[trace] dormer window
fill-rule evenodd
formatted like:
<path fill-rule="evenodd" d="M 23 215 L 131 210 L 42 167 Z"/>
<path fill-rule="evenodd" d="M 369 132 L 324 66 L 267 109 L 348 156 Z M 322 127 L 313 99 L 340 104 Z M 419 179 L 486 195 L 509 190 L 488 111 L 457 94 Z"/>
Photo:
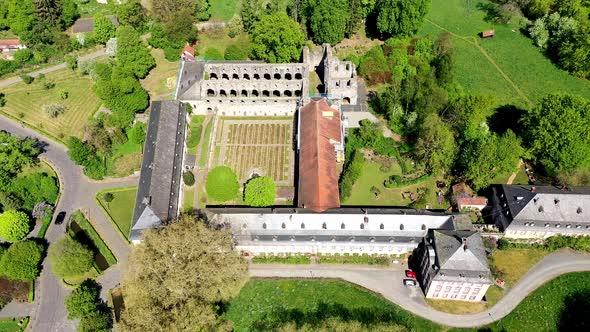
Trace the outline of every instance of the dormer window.
<path fill-rule="evenodd" d="M 345 229 L 345 225 L 343 222 L 341 225 L 341 229 Z"/>
<path fill-rule="evenodd" d="M 286 224 L 284 223 L 282 223 L 281 228 L 284 229 L 286 228 Z"/>
<path fill-rule="evenodd" d="M 425 231 L 426 230 L 426 226 L 427 225 L 423 224 L 422 223 L 421 230 Z"/>
<path fill-rule="evenodd" d="M 402 224 L 400 224 L 400 230 L 404 230 L 404 225 Z"/>
<path fill-rule="evenodd" d="M 544 211 L 544 210 L 543 206 L 539 206 L 538 211 L 538 212 L 543 213 Z"/>
<path fill-rule="evenodd" d="M 578 213 L 576 214 L 581 214 L 582 212 L 582 208 L 580 207 L 578 207 L 576 212 Z"/>
<path fill-rule="evenodd" d="M 555 198 L 554 201 L 555 205 L 558 205 L 560 201 L 558 198 Z"/>
<path fill-rule="evenodd" d="M 360 227 L 361 230 L 364 229 L 364 223 L 362 223 L 361 222 Z"/>
<path fill-rule="evenodd" d="M 265 223 L 263 223 L 262 227 L 264 228 L 262 229 L 267 229 L 267 224 Z"/>
<path fill-rule="evenodd" d="M 383 230 L 384 229 L 384 225 L 382 222 L 380 225 L 380 230 Z"/>
<path fill-rule="evenodd" d="M 301 229 L 305 229 L 305 224 L 303 223 L 301 223 Z"/>
<path fill-rule="evenodd" d="M 327 224 L 324 222 L 323 221 L 322 228 L 323 229 L 327 229 Z"/>

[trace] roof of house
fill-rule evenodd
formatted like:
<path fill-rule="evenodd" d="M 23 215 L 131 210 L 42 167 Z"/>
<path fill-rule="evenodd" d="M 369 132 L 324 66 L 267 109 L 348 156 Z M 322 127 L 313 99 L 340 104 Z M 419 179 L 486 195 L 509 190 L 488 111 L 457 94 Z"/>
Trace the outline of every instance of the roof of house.
<path fill-rule="evenodd" d="M 187 61 L 195 61 L 195 49 L 191 46 L 187 44 L 188 45 L 185 45 L 182 52 L 181 53 L 181 58 Z"/>
<path fill-rule="evenodd" d="M 334 142 L 342 142 L 342 136 L 340 112 L 329 105 L 324 97 L 320 99 L 313 99 L 299 110 L 299 167 L 298 206 L 320 212 L 340 206 L 338 182 L 339 176 L 338 172 Z"/>
<path fill-rule="evenodd" d="M 186 120 L 184 108 L 181 103 L 174 101 L 154 101 L 151 108 L 140 178 L 130 233 L 130 240 L 138 240 L 142 230 L 159 226 L 165 222 L 175 217 L 178 210 L 178 203 L 180 187 Z"/>
<path fill-rule="evenodd" d="M 468 206 L 466 205 L 475 206 L 483 206 L 487 205 L 488 200 L 484 197 L 479 196 L 475 197 L 460 197 L 456 199 L 457 204 L 461 206 Z"/>
<path fill-rule="evenodd" d="M 454 230 L 432 230 L 430 238 L 433 238 L 438 270 L 435 279 L 465 278 L 465 280 L 475 280 L 491 282 L 491 275 L 483 242 L 479 233 L 474 231 Z"/>
<path fill-rule="evenodd" d="M 17 47 L 17 46 L 21 45 L 21 43 L 20 39 L 3 39 L 1 40 L 0 41 L 0 46 L 13 46 Z"/>
<path fill-rule="evenodd" d="M 72 32 L 75 33 L 81 33 L 92 32 L 94 28 L 94 18 L 92 17 L 89 17 L 85 18 L 81 18 L 77 20 L 76 21 L 72 27 Z M 107 15 L 106 17 L 112 22 L 114 26 L 118 27 L 120 25 L 116 16 L 114 15 Z"/>

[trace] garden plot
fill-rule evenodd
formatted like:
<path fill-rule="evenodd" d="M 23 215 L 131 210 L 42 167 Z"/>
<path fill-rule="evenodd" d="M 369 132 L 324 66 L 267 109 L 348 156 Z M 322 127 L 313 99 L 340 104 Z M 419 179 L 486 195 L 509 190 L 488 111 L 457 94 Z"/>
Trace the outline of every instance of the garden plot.
<path fill-rule="evenodd" d="M 217 135 L 216 147 L 219 151 L 214 164 L 227 166 L 233 169 L 242 183 L 255 174 L 272 177 L 278 185 L 284 185 L 289 186 L 293 185 L 293 165 L 294 155 L 292 141 L 292 120 L 268 120 L 264 119 L 232 120 L 225 120 L 221 118 L 219 125 L 220 135 Z"/>

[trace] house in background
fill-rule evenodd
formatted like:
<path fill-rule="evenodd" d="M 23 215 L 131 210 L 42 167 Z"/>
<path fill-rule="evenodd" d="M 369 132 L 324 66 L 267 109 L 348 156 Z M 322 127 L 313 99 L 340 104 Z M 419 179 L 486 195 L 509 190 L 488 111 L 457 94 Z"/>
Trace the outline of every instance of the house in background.
<path fill-rule="evenodd" d="M 470 210 L 476 210 L 480 211 L 484 209 L 487 205 L 488 201 L 486 197 L 478 196 L 474 194 L 472 190 L 466 183 L 462 182 L 452 186 L 452 200 L 456 205 L 458 210 L 461 211 L 465 209 Z"/>
<path fill-rule="evenodd" d="M 27 47 L 21 43 L 20 39 L 16 38 L 14 39 L 4 39 L 0 40 L 0 53 L 2 54 L 2 58 L 9 59 L 13 58 L 12 57 L 12 53 L 13 53 L 19 50 L 24 49 Z"/>
<path fill-rule="evenodd" d="M 94 17 L 88 17 L 86 18 L 81 18 L 77 20 L 72 27 L 71 30 L 74 35 L 78 35 L 88 33 L 94 30 Z M 106 17 L 112 22 L 115 27 L 118 27 L 120 24 L 116 16 L 114 15 L 107 15 Z"/>
<path fill-rule="evenodd" d="M 479 233 L 471 230 L 452 230 L 434 229 L 429 231 L 416 250 L 414 260 L 415 269 L 421 286 L 427 298 L 449 300 L 455 300 L 476 302 L 481 301 L 487 290 L 492 283 L 492 279 L 483 242 Z"/>

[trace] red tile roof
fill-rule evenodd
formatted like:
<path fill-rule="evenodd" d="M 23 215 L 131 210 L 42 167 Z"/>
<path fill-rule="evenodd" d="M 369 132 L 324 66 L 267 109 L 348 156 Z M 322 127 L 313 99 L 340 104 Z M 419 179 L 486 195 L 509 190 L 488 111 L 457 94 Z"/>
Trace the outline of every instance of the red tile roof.
<path fill-rule="evenodd" d="M 20 39 L 2 39 L 4 40 L 0 40 L 0 46 L 10 46 L 17 47 L 21 44 Z"/>
<path fill-rule="evenodd" d="M 185 59 L 187 61 L 191 61 L 191 62 L 195 60 L 195 51 L 193 47 L 187 44 L 188 45 L 185 45 L 183 50 L 181 54 L 181 58 Z"/>
<path fill-rule="evenodd" d="M 300 150 L 299 155 L 299 171 L 298 206 L 306 208 L 316 212 L 322 212 L 330 208 L 340 207 L 338 181 L 339 177 L 334 146 L 331 141 L 342 142 L 342 138 L 340 112 L 327 104 L 326 99 L 323 98 L 311 101 L 300 109 L 299 139 Z"/>

